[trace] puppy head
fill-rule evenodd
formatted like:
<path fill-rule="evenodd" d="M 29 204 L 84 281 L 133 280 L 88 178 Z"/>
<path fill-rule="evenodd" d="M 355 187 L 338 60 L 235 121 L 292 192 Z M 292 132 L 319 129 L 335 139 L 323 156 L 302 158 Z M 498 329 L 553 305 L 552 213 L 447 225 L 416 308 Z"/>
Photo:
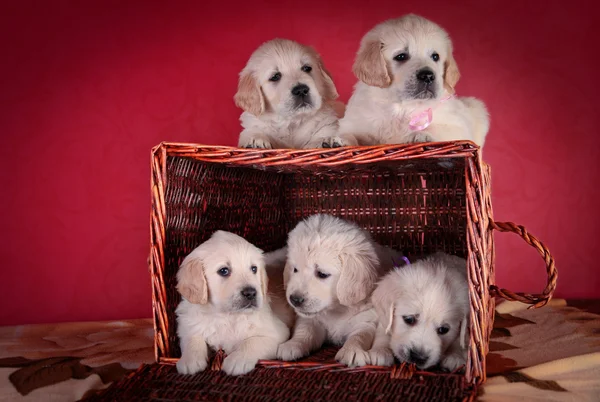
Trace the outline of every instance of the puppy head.
<path fill-rule="evenodd" d="M 234 98 L 237 106 L 252 114 L 257 116 L 267 112 L 273 112 L 287 117 L 315 112 L 320 109 L 324 101 L 334 100 L 339 96 L 330 75 L 323 65 L 321 58 L 314 49 L 290 40 L 280 39 L 275 39 L 261 45 L 251 56 L 246 66 L 240 75 L 238 91 Z"/>
<path fill-rule="evenodd" d="M 420 369 L 426 369 L 438 364 L 451 344 L 459 339 L 463 348 L 469 308 L 468 289 L 466 278 L 466 261 L 453 256 L 459 261 L 459 268 L 449 266 L 442 260 L 429 258 L 392 271 L 382 279 L 373 293 L 372 300 L 380 321 L 390 335 L 390 348 L 399 360 L 415 363 Z"/>
<path fill-rule="evenodd" d="M 454 88 L 460 76 L 458 68 L 452 54 L 452 43 L 447 33 L 435 23 L 413 14 L 386 21 L 378 25 L 364 36 L 352 70 L 357 77 L 368 85 L 391 89 L 399 100 L 424 99 L 433 99 L 442 97 L 444 87 L 448 93 L 454 93 Z"/>
<path fill-rule="evenodd" d="M 182 296 L 193 304 L 211 304 L 217 311 L 226 312 L 251 311 L 262 307 L 265 301 L 268 283 L 262 251 L 241 237 L 229 232 L 217 231 L 212 235 L 210 239 L 203 243 L 185 258 L 177 274 L 177 289 Z"/>
<path fill-rule="evenodd" d="M 354 224 L 332 216 L 320 214 L 312 216 L 298 224 L 290 233 L 288 239 L 288 257 L 284 273 L 287 300 L 300 316 L 309 317 L 341 305 L 351 306 L 369 297 L 374 287 L 377 275 L 376 271 L 379 263 L 374 244 L 367 232 L 364 231 Z"/>

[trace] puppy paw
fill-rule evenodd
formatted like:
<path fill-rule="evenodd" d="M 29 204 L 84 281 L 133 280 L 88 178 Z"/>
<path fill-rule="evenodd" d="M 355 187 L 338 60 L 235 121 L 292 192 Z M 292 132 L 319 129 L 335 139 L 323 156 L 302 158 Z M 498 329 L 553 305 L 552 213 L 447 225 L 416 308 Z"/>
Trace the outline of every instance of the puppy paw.
<path fill-rule="evenodd" d="M 272 149 L 272 145 L 271 144 L 266 138 L 253 138 L 253 139 L 244 145 L 243 148 L 268 149 Z"/>
<path fill-rule="evenodd" d="M 454 353 L 451 353 L 442 360 L 441 365 L 442 368 L 451 372 L 464 365 L 465 365 L 466 362 L 464 357 Z"/>
<path fill-rule="evenodd" d="M 277 358 L 284 361 L 290 361 L 299 359 L 306 356 L 310 354 L 310 352 L 307 347 L 299 342 L 293 341 L 288 341 L 278 346 L 277 354 Z"/>
<path fill-rule="evenodd" d="M 258 362 L 258 359 L 250 357 L 241 353 L 237 352 L 233 352 L 225 358 L 222 365 L 222 369 L 226 374 L 234 376 L 246 374 L 253 370 Z"/>
<path fill-rule="evenodd" d="M 350 142 L 337 136 L 333 137 L 324 138 L 321 144 L 319 145 L 323 148 L 335 148 L 347 146 L 352 145 Z"/>
<path fill-rule="evenodd" d="M 417 143 L 434 142 L 435 140 L 431 135 L 426 132 L 420 131 L 416 131 L 418 132 L 413 132 L 410 137 L 410 142 L 413 143 Z"/>
<path fill-rule="evenodd" d="M 384 347 L 376 348 L 369 351 L 370 364 L 378 366 L 389 366 L 393 365 L 394 361 L 394 357 L 391 349 Z"/>
<path fill-rule="evenodd" d="M 371 364 L 369 352 L 363 350 L 359 348 L 348 347 L 344 346 L 338 352 L 335 357 L 336 361 L 337 361 L 350 367 L 358 367 L 367 365 Z"/>
<path fill-rule="evenodd" d="M 208 364 L 206 357 L 201 357 L 197 358 L 189 356 L 182 356 L 176 364 L 177 371 L 181 374 L 194 374 L 205 370 Z"/>

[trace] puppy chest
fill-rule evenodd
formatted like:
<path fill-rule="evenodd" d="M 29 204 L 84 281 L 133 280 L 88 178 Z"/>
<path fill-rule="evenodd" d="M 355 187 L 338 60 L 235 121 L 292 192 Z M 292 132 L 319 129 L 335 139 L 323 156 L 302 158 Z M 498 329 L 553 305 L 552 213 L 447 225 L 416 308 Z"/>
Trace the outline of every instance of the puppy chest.
<path fill-rule="evenodd" d="M 241 315 L 234 316 L 207 318 L 202 324 L 197 327 L 198 334 L 205 338 L 208 345 L 215 349 L 222 349 L 227 352 L 231 351 L 234 347 L 245 339 L 250 335 L 255 335 L 264 332 L 265 323 L 261 324 L 260 320 L 256 317 L 250 316 Z"/>

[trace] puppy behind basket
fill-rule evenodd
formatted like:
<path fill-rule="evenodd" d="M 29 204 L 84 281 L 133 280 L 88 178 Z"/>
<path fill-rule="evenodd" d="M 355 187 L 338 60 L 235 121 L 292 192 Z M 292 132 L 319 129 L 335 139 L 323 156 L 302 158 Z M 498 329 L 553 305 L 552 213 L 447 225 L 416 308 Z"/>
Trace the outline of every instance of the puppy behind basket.
<path fill-rule="evenodd" d="M 490 193 L 490 169 L 481 159 L 478 147 L 467 141 L 311 150 L 259 150 L 171 143 L 161 143 L 152 152 L 152 198 L 150 267 L 152 279 L 155 333 L 156 364 L 142 366 L 136 373 L 97 396 L 95 400 L 287 400 L 362 400 L 369 399 L 431 401 L 474 400 L 477 388 L 486 378 L 486 358 L 493 321 L 496 296 L 541 307 L 550 300 L 556 286 L 557 274 L 554 260 L 545 246 L 521 226 L 493 221 Z M 353 221 L 370 232 L 376 241 L 403 251 L 410 257 L 440 250 L 466 258 L 468 265 L 470 312 L 468 356 L 465 370 L 449 373 L 416 371 L 414 366 L 406 364 L 384 367 L 347 368 L 335 362 L 335 348 L 327 348 L 299 362 L 261 361 L 253 372 L 241 377 L 229 377 L 219 371 L 224 355 L 218 352 L 212 361 L 212 368 L 192 376 L 178 375 L 174 365 L 180 356 L 174 311 L 181 298 L 175 289 L 177 269 L 185 256 L 218 229 L 234 232 L 268 252 L 284 245 L 289 231 L 301 219 L 317 212 L 332 214 Z M 493 229 L 517 234 L 542 255 L 548 276 L 547 287 L 539 294 L 515 293 L 495 286 Z"/>

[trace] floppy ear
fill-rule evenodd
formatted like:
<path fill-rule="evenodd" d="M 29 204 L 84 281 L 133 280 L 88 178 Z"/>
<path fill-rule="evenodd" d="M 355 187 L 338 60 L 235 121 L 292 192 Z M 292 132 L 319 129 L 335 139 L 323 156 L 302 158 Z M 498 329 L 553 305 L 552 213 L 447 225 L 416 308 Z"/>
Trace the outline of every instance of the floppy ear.
<path fill-rule="evenodd" d="M 208 301 L 208 293 L 207 282 L 205 276 L 203 264 L 201 259 L 197 258 L 189 260 L 186 257 L 177 274 L 177 290 L 182 296 L 192 303 L 197 304 L 206 304 Z"/>
<path fill-rule="evenodd" d="M 283 285 L 284 291 L 287 287 L 290 275 L 290 271 L 291 267 L 288 261 L 286 260 L 285 266 L 283 272 Z"/>
<path fill-rule="evenodd" d="M 337 284 L 337 293 L 338 299 L 342 305 L 349 306 L 353 305 L 365 299 L 370 296 L 374 288 L 377 274 L 376 273 L 377 256 L 362 255 L 355 253 L 349 253 L 340 256 L 342 268 L 340 277 Z"/>
<path fill-rule="evenodd" d="M 267 272 L 265 267 L 263 266 L 259 273 L 260 276 L 261 290 L 264 299 L 265 298 L 267 297 L 269 279 L 268 278 Z"/>
<path fill-rule="evenodd" d="M 392 82 L 386 62 L 381 51 L 382 43 L 377 40 L 370 40 L 361 44 L 353 66 L 353 72 L 358 79 L 371 86 L 386 88 L 390 86 Z"/>
<path fill-rule="evenodd" d="M 394 306 L 396 298 L 396 294 L 393 290 L 393 282 L 386 277 L 377 286 L 372 296 L 372 302 L 378 316 L 379 321 L 385 329 L 385 333 L 389 334 L 393 325 L 394 313 Z"/>
<path fill-rule="evenodd" d="M 460 78 L 460 72 L 458 68 L 457 64 L 451 52 L 450 52 L 445 62 L 444 67 L 444 86 L 450 94 L 455 94 L 455 87 L 457 83 Z"/>
<path fill-rule="evenodd" d="M 325 67 L 320 56 L 317 56 L 318 64 L 319 69 L 321 73 L 324 85 L 324 90 L 323 97 L 328 100 L 333 100 L 338 99 L 339 95 L 334 83 L 329 72 Z"/>
<path fill-rule="evenodd" d="M 248 72 L 242 72 L 239 79 L 238 90 L 234 97 L 235 104 L 246 112 L 258 116 L 265 112 L 265 101 L 260 87 L 256 79 Z"/>

